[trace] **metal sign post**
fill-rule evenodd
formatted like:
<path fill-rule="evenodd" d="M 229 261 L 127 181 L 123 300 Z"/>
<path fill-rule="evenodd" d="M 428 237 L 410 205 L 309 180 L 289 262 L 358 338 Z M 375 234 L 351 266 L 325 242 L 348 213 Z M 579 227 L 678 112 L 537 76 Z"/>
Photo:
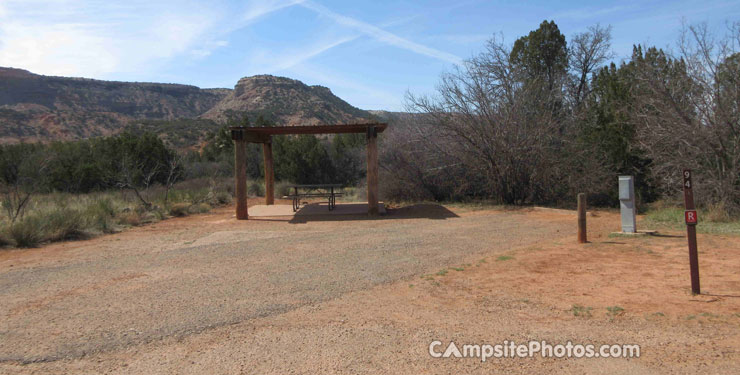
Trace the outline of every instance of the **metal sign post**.
<path fill-rule="evenodd" d="M 698 254 L 696 234 L 696 226 L 698 222 L 698 218 L 693 196 L 693 188 L 691 170 L 683 170 L 683 186 L 685 205 L 685 220 L 687 227 L 691 280 L 691 288 L 693 294 L 700 294 L 700 284 L 698 260 Z"/>

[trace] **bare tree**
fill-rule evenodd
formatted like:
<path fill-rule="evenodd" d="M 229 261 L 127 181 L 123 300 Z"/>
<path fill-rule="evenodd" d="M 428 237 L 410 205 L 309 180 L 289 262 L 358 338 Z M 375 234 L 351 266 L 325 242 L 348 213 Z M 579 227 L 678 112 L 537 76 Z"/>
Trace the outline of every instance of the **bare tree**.
<path fill-rule="evenodd" d="M 145 209 L 151 209 L 152 203 L 146 200 L 142 194 L 142 192 L 147 190 L 151 185 L 155 177 L 159 172 L 162 167 L 162 163 L 157 163 L 149 167 L 145 160 L 135 160 L 129 155 L 123 155 L 120 160 L 119 167 L 113 177 L 114 183 L 116 187 L 133 191 L 136 196 L 142 204 Z"/>
<path fill-rule="evenodd" d="M 446 184 L 453 193 L 476 196 L 486 196 L 507 203 L 518 204 L 534 202 L 555 201 L 570 189 L 569 180 L 573 159 L 580 154 L 571 141 L 574 137 L 559 111 L 554 111 L 552 104 L 561 101 L 562 90 L 556 87 L 550 90 L 546 77 L 533 77 L 510 60 L 511 48 L 496 38 L 488 42 L 486 51 L 442 77 L 435 97 L 407 95 L 408 108 L 417 113 L 414 123 L 405 130 L 405 142 L 414 142 L 413 155 L 395 155 L 396 160 L 408 161 L 409 166 L 419 162 L 424 167 L 408 174 Z M 585 158 L 578 166 L 593 160 Z"/>
<path fill-rule="evenodd" d="M 182 156 L 175 154 L 167 161 L 167 176 L 165 184 L 165 192 L 164 205 L 167 206 L 168 205 L 169 193 L 174 184 L 181 178 L 184 170 L 182 165 L 183 163 Z"/>
<path fill-rule="evenodd" d="M 22 149 L 6 150 L 2 156 L 2 173 L 0 173 L 0 192 L 3 198 L 2 204 L 10 221 L 13 222 L 23 217 L 33 195 L 38 192 L 38 187 L 42 185 L 41 180 L 45 174 L 48 163 L 48 159 L 36 150 L 31 149 L 29 144 L 29 149 Z"/>
<path fill-rule="evenodd" d="M 588 94 L 588 77 L 597 68 L 615 56 L 611 49 L 611 26 L 603 27 L 598 24 L 597 25 L 589 27 L 587 32 L 579 33 L 574 36 L 571 40 L 569 48 L 569 65 L 574 73 L 575 78 L 573 98 L 577 107 Z"/>
<path fill-rule="evenodd" d="M 636 75 L 635 102 L 633 114 L 639 125 L 638 132 L 640 142 L 654 161 L 653 171 L 666 190 L 673 191 L 680 189 L 680 173 L 682 168 L 697 168 L 697 189 L 702 192 L 696 196 L 705 204 L 720 205 L 730 212 L 740 212 L 740 95 L 740 22 L 729 25 L 727 34 L 718 38 L 709 32 L 706 24 L 684 27 L 678 43 L 678 53 L 674 56 L 649 50 L 645 56 L 636 61 Z"/>

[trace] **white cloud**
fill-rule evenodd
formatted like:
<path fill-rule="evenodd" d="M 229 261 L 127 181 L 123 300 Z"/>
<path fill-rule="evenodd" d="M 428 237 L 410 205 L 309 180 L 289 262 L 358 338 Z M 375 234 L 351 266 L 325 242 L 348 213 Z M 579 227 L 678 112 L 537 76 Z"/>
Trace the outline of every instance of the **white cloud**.
<path fill-rule="evenodd" d="M 359 35 L 349 36 L 314 44 L 307 47 L 296 50 L 290 50 L 276 55 L 266 51 L 259 51 L 254 53 L 250 59 L 251 65 L 251 71 L 261 74 L 271 74 L 289 69 L 301 64 L 329 50 L 341 45 L 357 39 Z"/>
<path fill-rule="evenodd" d="M 97 0 L 5 0 L 0 15 L 0 66 L 12 66 L 27 69 L 40 74 L 81 76 L 105 79 L 115 73 L 127 72 L 137 74 L 154 68 L 179 55 L 198 57 L 208 56 L 213 50 L 229 45 L 226 41 L 214 39 L 213 35 L 225 13 L 216 5 L 207 6 L 193 2 L 184 2 L 172 0 L 154 3 L 142 0 L 128 0 L 124 2 L 112 2 Z"/>
<path fill-rule="evenodd" d="M 299 4 L 305 0 L 289 0 L 267 1 L 253 0 L 248 3 L 247 10 L 242 17 L 244 22 L 251 22 L 263 16 L 273 12 Z"/>
<path fill-rule="evenodd" d="M 223 40 L 219 40 L 215 41 L 207 42 L 200 48 L 191 49 L 190 53 L 193 57 L 198 58 L 204 58 L 210 56 L 213 52 L 215 50 L 219 48 L 223 48 L 228 46 L 230 42 Z"/>
<path fill-rule="evenodd" d="M 356 19 L 336 13 L 321 5 L 310 1 L 302 1 L 300 5 L 321 15 L 329 18 L 340 24 L 357 30 L 382 42 L 417 53 L 455 64 L 462 64 L 462 59 L 452 54 L 419 44 L 384 30 L 378 27 Z"/>
<path fill-rule="evenodd" d="M 0 51 L 0 66 L 9 66 L 27 69 L 49 75 L 79 75 L 88 74 L 94 76 L 101 76 L 116 69 L 118 62 L 118 58 L 106 39 L 97 35 L 84 25 L 74 24 L 61 24 L 51 25 L 41 28 L 12 21 L 3 23 L 0 27 L 1 38 Z"/>

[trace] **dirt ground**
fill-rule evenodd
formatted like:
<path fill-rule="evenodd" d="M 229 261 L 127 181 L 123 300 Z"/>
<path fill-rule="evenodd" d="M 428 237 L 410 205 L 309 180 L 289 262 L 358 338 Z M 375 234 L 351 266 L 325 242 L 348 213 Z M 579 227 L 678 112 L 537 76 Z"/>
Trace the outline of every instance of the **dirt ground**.
<path fill-rule="evenodd" d="M 0 373 L 188 373 L 369 373 L 399 374 L 533 372 L 602 373 L 740 373 L 740 236 L 699 235 L 702 296 L 690 295 L 686 241 L 683 232 L 660 230 L 656 236 L 626 237 L 609 235 L 620 227 L 618 213 L 593 211 L 588 218 L 590 244 L 576 244 L 574 212 L 547 209 L 495 210 L 420 205 L 394 209 L 382 218 L 307 219 L 298 221 L 283 218 L 235 221 L 231 206 L 208 214 L 175 219 L 87 241 L 54 244 L 38 249 L 1 251 L 0 261 Z M 560 343 L 641 345 L 641 358 L 497 358 L 482 362 L 477 358 L 432 358 L 428 347 L 433 340 L 463 344 L 498 344 L 507 340 L 522 343 L 532 340 Z"/>

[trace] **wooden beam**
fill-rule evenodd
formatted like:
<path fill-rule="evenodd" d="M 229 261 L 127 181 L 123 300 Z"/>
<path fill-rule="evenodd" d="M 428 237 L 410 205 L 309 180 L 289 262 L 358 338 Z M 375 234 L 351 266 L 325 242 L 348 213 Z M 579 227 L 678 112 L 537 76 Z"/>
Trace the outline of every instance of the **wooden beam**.
<path fill-rule="evenodd" d="M 241 127 L 230 127 L 232 140 L 237 141 L 245 141 L 251 143 L 264 143 L 271 142 L 271 137 L 269 134 L 265 134 L 251 131 L 251 128 Z"/>
<path fill-rule="evenodd" d="M 247 190 L 247 155 L 246 151 L 247 141 L 243 139 L 239 140 L 235 140 L 235 184 L 236 206 L 236 216 L 238 220 L 248 220 Z"/>
<path fill-rule="evenodd" d="M 351 133 L 365 133 L 369 127 L 375 128 L 376 133 L 381 133 L 387 128 L 387 124 L 383 123 L 369 123 L 365 124 L 349 124 L 327 125 L 293 126 L 259 127 L 251 127 L 247 128 L 239 127 L 231 127 L 232 131 L 242 132 L 244 139 L 254 143 L 262 143 L 270 141 L 263 136 L 276 135 L 301 134 L 328 134 Z"/>
<path fill-rule="evenodd" d="M 367 127 L 367 187 L 368 213 L 371 215 L 379 215 L 378 189 L 378 160 L 377 137 L 377 131 L 375 127 Z"/>
<path fill-rule="evenodd" d="M 272 142 L 267 142 L 262 144 L 263 148 L 263 154 L 265 173 L 265 195 L 266 205 L 274 205 L 274 176 L 273 163 Z"/>
<path fill-rule="evenodd" d="M 254 143 L 267 143 L 271 141 L 271 139 L 270 135 L 266 134 L 257 133 L 250 131 L 248 129 L 244 131 L 244 138 L 247 142 Z"/>

